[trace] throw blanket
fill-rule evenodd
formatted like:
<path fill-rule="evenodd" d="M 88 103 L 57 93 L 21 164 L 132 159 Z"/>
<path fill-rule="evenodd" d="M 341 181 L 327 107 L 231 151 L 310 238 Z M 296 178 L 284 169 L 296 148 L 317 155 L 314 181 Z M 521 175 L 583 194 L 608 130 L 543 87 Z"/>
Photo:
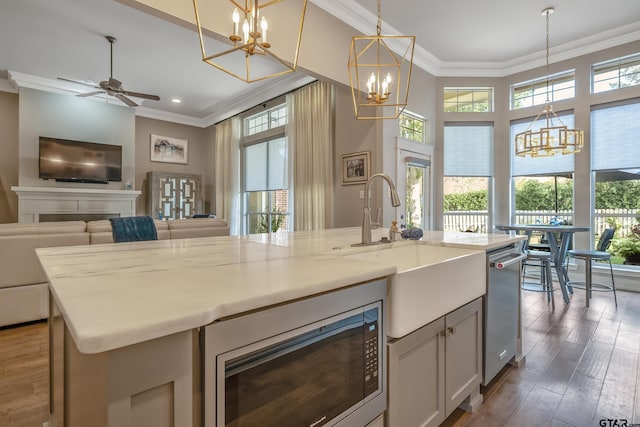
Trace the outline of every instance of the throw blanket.
<path fill-rule="evenodd" d="M 153 219 L 148 216 L 137 216 L 135 217 L 118 217 L 109 219 L 111 223 L 113 239 L 115 243 L 124 242 L 140 241 L 153 240 L 157 240 L 157 233 Z"/>

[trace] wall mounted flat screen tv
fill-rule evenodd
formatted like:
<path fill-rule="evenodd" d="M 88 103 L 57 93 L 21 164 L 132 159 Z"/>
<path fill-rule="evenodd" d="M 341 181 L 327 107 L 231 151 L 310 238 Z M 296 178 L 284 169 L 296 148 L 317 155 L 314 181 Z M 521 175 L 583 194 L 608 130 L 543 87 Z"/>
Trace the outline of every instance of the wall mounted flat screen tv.
<path fill-rule="evenodd" d="M 39 178 L 46 179 L 53 179 L 57 181 L 91 183 L 105 183 L 122 180 L 122 146 L 60 139 L 40 136 L 39 141 Z"/>

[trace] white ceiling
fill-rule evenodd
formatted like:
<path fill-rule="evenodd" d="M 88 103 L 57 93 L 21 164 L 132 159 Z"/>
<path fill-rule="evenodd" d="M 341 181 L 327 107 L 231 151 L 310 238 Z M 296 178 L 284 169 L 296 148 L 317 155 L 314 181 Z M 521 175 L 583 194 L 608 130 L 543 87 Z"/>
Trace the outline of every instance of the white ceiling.
<path fill-rule="evenodd" d="M 278 95 L 282 88 L 300 86 L 311 79 L 304 76 L 291 76 L 276 84 L 272 81 L 247 84 L 201 62 L 197 33 L 112 0 L 3 0 L 0 4 L 0 77 L 7 77 L 7 70 L 19 73 L 22 78 L 34 79 L 33 87 L 50 85 L 69 90 L 85 91 L 73 84 L 63 85 L 56 77 L 99 82 L 109 76 L 109 45 L 103 36 L 112 34 L 119 40 L 114 46 L 114 75 L 129 90 L 160 95 L 161 101 L 144 101 L 138 109 L 140 115 L 156 116 L 192 124 L 206 126 L 229 115 Z M 545 20 L 540 13 L 545 7 L 554 6 L 556 10 L 550 18 L 550 38 L 552 61 L 586 53 L 640 38 L 640 0 L 556 0 L 555 4 L 540 0 L 387 0 L 382 2 L 383 34 L 416 34 L 417 46 L 415 64 L 436 75 L 506 75 L 544 62 Z M 340 18 L 365 34 L 375 34 L 376 0 L 309 0 Z M 172 104 L 172 97 L 183 99 L 181 104 Z"/>

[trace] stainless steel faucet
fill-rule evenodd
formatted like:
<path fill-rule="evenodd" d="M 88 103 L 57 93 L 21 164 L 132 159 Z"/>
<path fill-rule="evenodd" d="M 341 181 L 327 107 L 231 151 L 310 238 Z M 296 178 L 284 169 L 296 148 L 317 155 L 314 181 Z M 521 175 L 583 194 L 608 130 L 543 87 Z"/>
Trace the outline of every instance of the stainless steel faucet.
<path fill-rule="evenodd" d="M 382 178 L 387 181 L 390 188 L 392 206 L 396 207 L 400 205 L 400 200 L 395 186 L 390 177 L 383 173 L 378 173 L 371 176 L 365 184 L 364 193 L 364 206 L 362 230 L 362 239 L 361 243 L 352 245 L 353 246 L 364 246 L 376 244 L 377 243 L 372 243 L 371 232 L 371 219 L 369 195 L 370 187 L 375 178 Z"/>

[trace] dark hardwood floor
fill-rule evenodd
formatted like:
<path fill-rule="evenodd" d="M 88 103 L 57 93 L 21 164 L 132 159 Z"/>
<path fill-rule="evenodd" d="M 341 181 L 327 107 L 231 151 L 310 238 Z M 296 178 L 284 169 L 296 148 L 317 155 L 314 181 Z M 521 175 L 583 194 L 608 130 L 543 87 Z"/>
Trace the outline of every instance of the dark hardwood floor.
<path fill-rule="evenodd" d="M 584 290 L 576 289 L 568 306 L 564 304 L 559 290 L 555 296 L 556 309 L 552 312 L 544 294 L 523 291 L 523 352 L 526 356 L 526 365 L 520 368 L 506 367 L 484 391 L 484 404 L 471 415 L 458 410 L 444 424 L 457 427 L 542 426 L 566 427 L 611 426 L 640 423 L 640 293 L 618 291 L 618 306 L 616 310 L 612 293 L 595 292 L 588 310 L 585 306 Z"/>
<path fill-rule="evenodd" d="M 526 365 L 520 368 L 506 367 L 484 391 L 484 404 L 472 415 L 458 410 L 445 422 L 446 426 L 464 427 L 532 426 L 575 427 L 613 425 L 613 421 L 605 421 L 602 425 L 599 420 L 617 420 L 619 426 L 624 418 L 628 424 L 640 423 L 640 294 L 618 291 L 618 307 L 616 311 L 611 293 L 595 293 L 589 309 L 585 308 L 584 291 L 576 290 L 569 305 L 563 304 L 560 293 L 556 293 L 556 309 L 554 313 L 542 294 L 523 291 L 523 351 L 526 356 Z M 43 322 L 17 327 L 0 329 L 0 427 L 40 427 L 47 420 L 48 404 L 48 377 L 47 324 Z"/>

